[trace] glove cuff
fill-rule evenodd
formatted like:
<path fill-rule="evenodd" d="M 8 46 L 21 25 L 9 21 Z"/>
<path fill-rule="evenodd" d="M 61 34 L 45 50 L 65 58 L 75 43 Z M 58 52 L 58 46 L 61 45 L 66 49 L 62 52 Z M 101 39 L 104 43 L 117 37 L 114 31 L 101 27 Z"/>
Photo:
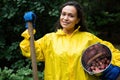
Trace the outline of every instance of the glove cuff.
<path fill-rule="evenodd" d="M 115 66 L 111 64 L 103 73 L 102 77 L 101 75 L 102 80 L 116 80 L 120 73 L 120 67 L 116 66 Z"/>
<path fill-rule="evenodd" d="M 28 29 L 28 23 L 26 23 L 25 26 L 26 29 Z M 35 22 L 33 25 L 32 23 L 34 29 L 36 26 Z"/>

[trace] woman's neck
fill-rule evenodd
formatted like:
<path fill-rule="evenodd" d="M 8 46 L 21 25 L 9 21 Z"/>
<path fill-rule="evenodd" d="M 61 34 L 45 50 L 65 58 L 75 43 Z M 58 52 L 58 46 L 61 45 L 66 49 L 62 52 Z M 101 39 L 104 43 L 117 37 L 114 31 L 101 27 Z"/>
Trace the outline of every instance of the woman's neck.
<path fill-rule="evenodd" d="M 66 34 L 71 35 L 74 31 L 74 29 L 63 29 L 63 30 Z"/>

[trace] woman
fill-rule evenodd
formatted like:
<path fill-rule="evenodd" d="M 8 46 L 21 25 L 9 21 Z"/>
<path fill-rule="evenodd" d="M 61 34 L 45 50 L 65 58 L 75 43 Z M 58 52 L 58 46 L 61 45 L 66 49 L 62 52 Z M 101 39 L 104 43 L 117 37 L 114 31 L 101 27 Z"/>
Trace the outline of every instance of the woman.
<path fill-rule="evenodd" d="M 61 6 L 60 13 L 60 18 L 58 21 L 57 28 L 58 28 L 56 32 L 49 33 L 44 36 L 41 38 L 35 41 L 35 45 L 36 57 L 38 61 L 45 61 L 45 71 L 44 69 L 45 80 L 99 80 L 99 77 L 93 76 L 86 73 L 82 67 L 80 62 L 82 53 L 87 47 L 98 42 L 99 42 L 109 47 L 113 53 L 112 66 L 102 77 L 105 80 L 116 80 L 120 72 L 120 57 L 117 56 L 120 56 L 120 51 L 114 48 L 112 44 L 106 41 L 104 41 L 100 39 L 92 34 L 84 31 L 86 31 L 86 29 L 84 23 L 84 19 L 83 10 L 82 8 L 77 2 L 73 1 L 69 1 Z M 22 37 L 24 37 L 24 39 L 20 44 L 21 49 L 24 56 L 29 57 L 30 57 L 29 43 L 29 39 L 30 37 L 28 33 L 28 30 L 27 30 L 22 33 Z M 25 21 L 33 21 L 35 14 L 31 12 L 27 12 L 24 16 Z M 115 72 L 116 71 L 118 72 Z"/>

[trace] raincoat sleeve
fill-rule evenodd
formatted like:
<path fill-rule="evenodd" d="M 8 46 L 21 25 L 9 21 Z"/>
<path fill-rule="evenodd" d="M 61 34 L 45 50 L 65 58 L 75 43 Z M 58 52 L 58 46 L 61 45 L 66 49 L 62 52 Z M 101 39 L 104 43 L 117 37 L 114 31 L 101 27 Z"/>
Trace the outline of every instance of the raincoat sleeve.
<path fill-rule="evenodd" d="M 105 41 L 91 34 L 92 41 L 91 39 L 90 42 L 92 44 L 98 42 L 99 42 L 107 46 L 111 51 L 112 55 L 112 59 L 111 64 L 116 65 L 114 66 L 119 66 L 120 68 L 120 51 L 113 46 L 113 44 L 107 41 Z"/>
<path fill-rule="evenodd" d="M 24 41 L 23 39 L 20 43 L 20 48 L 22 52 L 23 56 L 28 57 L 26 58 L 30 58 L 31 54 L 30 56 L 30 41 L 29 40 L 30 36 L 28 32 L 28 30 L 26 30 L 20 35 L 25 38 L 24 39 Z M 43 50 L 45 48 L 44 44 L 45 40 L 45 37 L 39 39 L 33 42 L 35 42 L 35 49 L 36 57 L 37 61 L 44 61 L 44 57 Z M 34 29 L 34 33 L 35 35 L 35 31 Z"/>

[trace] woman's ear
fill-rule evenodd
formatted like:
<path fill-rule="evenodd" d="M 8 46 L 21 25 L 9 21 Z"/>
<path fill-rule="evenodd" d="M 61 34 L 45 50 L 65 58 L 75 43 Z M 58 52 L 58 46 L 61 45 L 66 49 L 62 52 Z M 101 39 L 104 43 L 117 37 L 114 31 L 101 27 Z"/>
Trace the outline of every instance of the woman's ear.
<path fill-rule="evenodd" d="M 76 22 L 76 24 L 78 24 L 80 20 L 79 17 Z"/>

